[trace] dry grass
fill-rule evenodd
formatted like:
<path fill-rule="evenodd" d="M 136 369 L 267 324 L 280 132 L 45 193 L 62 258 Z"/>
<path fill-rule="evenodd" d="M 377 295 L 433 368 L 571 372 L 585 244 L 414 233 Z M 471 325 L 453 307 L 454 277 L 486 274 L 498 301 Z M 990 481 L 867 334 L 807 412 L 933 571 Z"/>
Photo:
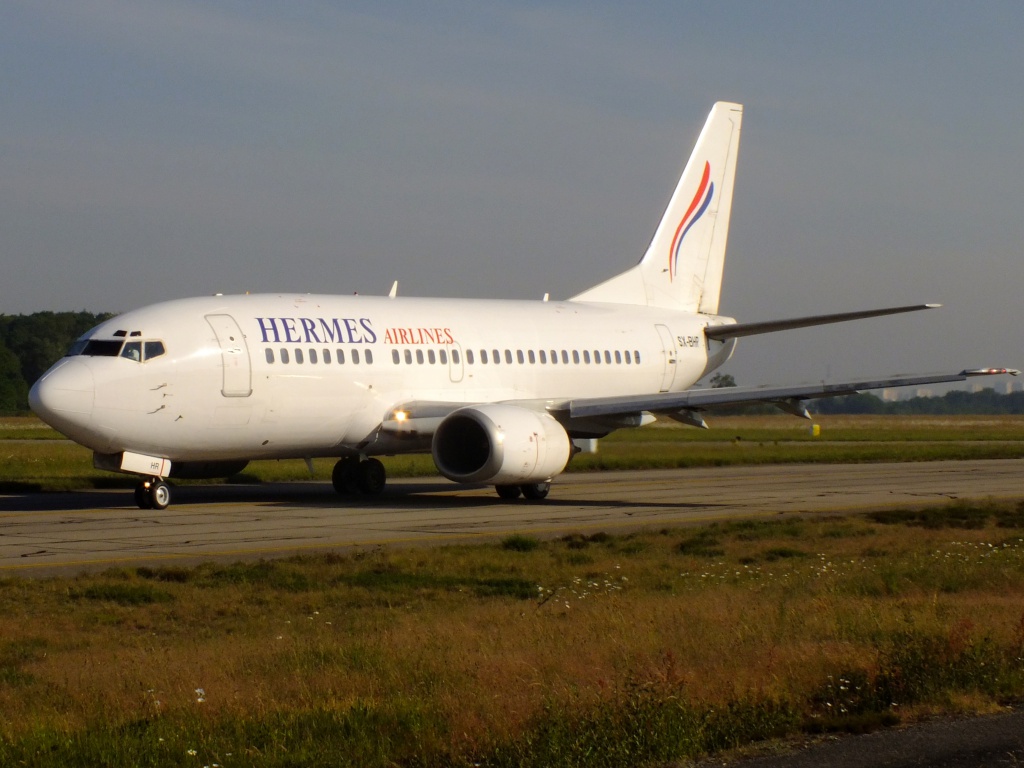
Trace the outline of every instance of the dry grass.
<path fill-rule="evenodd" d="M 997 688 L 970 679 L 897 704 L 902 717 L 924 709 L 983 711 L 1024 692 L 1024 542 L 1019 531 L 994 524 L 1014 518 L 1015 510 L 982 511 L 982 527 L 963 527 L 958 512 L 926 528 L 911 520 L 885 524 L 862 519 L 747 523 L 617 537 L 571 537 L 529 548 L 461 547 L 181 569 L 115 571 L 69 579 L 0 581 L 0 739 L 29 743 L 42 732 L 117 731 L 126 722 L 178 728 L 183 738 L 217 740 L 216 729 L 318 711 L 348 713 L 362 708 L 406 715 L 419 724 L 419 747 L 437 756 L 486 754 L 501 744 L 520 744 L 544 719 L 576 716 L 633 700 L 639 691 L 694 708 L 729 708 L 731 702 L 778 702 L 809 717 L 830 681 L 853 669 L 872 679 L 884 673 L 894 648 L 937 639 L 936 666 L 990 645 L 1019 665 Z"/>

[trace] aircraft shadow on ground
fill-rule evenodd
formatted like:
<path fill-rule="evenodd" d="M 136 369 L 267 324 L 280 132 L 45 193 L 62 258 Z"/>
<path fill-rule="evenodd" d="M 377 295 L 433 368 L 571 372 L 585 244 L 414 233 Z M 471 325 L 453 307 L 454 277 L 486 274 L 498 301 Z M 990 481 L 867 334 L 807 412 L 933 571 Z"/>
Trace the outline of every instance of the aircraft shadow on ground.
<path fill-rule="evenodd" d="M 494 496 L 469 495 L 466 491 L 480 490 L 488 486 L 447 486 L 436 483 L 406 483 L 389 487 L 381 496 L 374 499 L 338 496 L 327 483 L 289 483 L 288 484 L 193 486 L 175 487 L 171 510 L 180 505 L 254 504 L 275 507 L 304 506 L 359 510 L 370 510 L 384 506 L 402 509 L 469 509 L 531 506 L 538 509 L 583 508 L 615 508 L 625 510 L 649 509 L 653 507 L 686 510 L 725 506 L 720 504 L 677 501 L 651 503 L 605 497 L 598 499 L 575 499 L 557 496 L 557 487 L 547 499 L 540 501 L 519 500 L 510 502 Z M 73 511 L 136 508 L 131 490 L 95 490 L 63 493 L 17 493 L 0 497 L 0 512 Z"/>

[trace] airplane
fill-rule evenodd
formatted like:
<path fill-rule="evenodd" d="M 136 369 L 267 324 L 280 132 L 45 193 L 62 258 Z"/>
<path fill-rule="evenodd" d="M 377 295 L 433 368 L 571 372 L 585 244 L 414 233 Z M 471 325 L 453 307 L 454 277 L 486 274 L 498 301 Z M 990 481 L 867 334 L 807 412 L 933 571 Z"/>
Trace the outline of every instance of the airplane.
<path fill-rule="evenodd" d="M 379 495 L 386 483 L 386 469 L 377 456 L 429 451 L 440 473 L 454 482 L 493 485 L 502 499 L 545 499 L 553 477 L 564 471 L 581 440 L 600 438 L 617 429 L 650 423 L 657 415 L 705 428 L 703 413 L 716 407 L 763 401 L 809 419 L 804 401 L 872 389 L 929 384 L 1016 371 L 990 368 L 829 384 L 691 389 L 696 382 L 729 360 L 740 337 L 932 308 L 927 304 L 749 323 L 718 314 L 743 109 L 741 104 L 719 102 L 713 106 L 644 257 L 631 268 L 566 300 L 493 300 L 399 297 L 394 287 L 388 295 L 220 295 L 167 301 L 118 315 L 86 333 L 31 387 L 30 406 L 43 421 L 94 452 L 95 467 L 140 476 L 133 500 L 142 509 L 165 509 L 171 502 L 170 478 L 231 477 L 252 460 L 298 458 L 337 457 L 331 483 L 340 494 Z"/>

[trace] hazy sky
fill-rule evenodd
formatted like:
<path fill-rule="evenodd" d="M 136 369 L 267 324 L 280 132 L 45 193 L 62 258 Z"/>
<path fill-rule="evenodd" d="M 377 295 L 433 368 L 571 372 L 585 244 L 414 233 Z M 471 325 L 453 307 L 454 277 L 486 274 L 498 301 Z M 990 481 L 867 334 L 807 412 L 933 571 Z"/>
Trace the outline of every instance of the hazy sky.
<path fill-rule="evenodd" d="M 1016 2 L 573 2 L 304 2 L 144 0 L 6 0 L 0 11 L 0 314 L 61 310 L 121 311 L 167 298 L 218 292 L 271 291 L 385 293 L 396 278 L 404 295 L 565 298 L 634 264 L 645 249 L 710 106 L 716 99 L 742 102 L 745 114 L 721 311 L 745 321 L 918 302 L 942 302 L 946 307 L 921 314 L 745 339 L 726 369 L 742 383 L 783 382 L 996 364 L 1024 367 L 1020 327 L 1024 269 L 1024 6 Z"/>

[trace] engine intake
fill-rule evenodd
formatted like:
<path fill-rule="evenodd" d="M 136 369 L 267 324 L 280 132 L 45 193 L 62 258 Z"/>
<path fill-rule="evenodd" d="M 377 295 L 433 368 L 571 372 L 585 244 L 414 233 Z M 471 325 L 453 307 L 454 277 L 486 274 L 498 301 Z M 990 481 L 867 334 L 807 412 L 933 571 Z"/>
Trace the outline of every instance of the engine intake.
<path fill-rule="evenodd" d="M 571 440 L 562 426 L 551 415 L 501 403 L 465 407 L 453 412 L 442 421 L 435 432 L 432 444 L 433 459 L 441 474 L 454 481 L 464 483 L 483 482 L 498 485 L 546 482 L 563 471 L 571 456 Z"/>

